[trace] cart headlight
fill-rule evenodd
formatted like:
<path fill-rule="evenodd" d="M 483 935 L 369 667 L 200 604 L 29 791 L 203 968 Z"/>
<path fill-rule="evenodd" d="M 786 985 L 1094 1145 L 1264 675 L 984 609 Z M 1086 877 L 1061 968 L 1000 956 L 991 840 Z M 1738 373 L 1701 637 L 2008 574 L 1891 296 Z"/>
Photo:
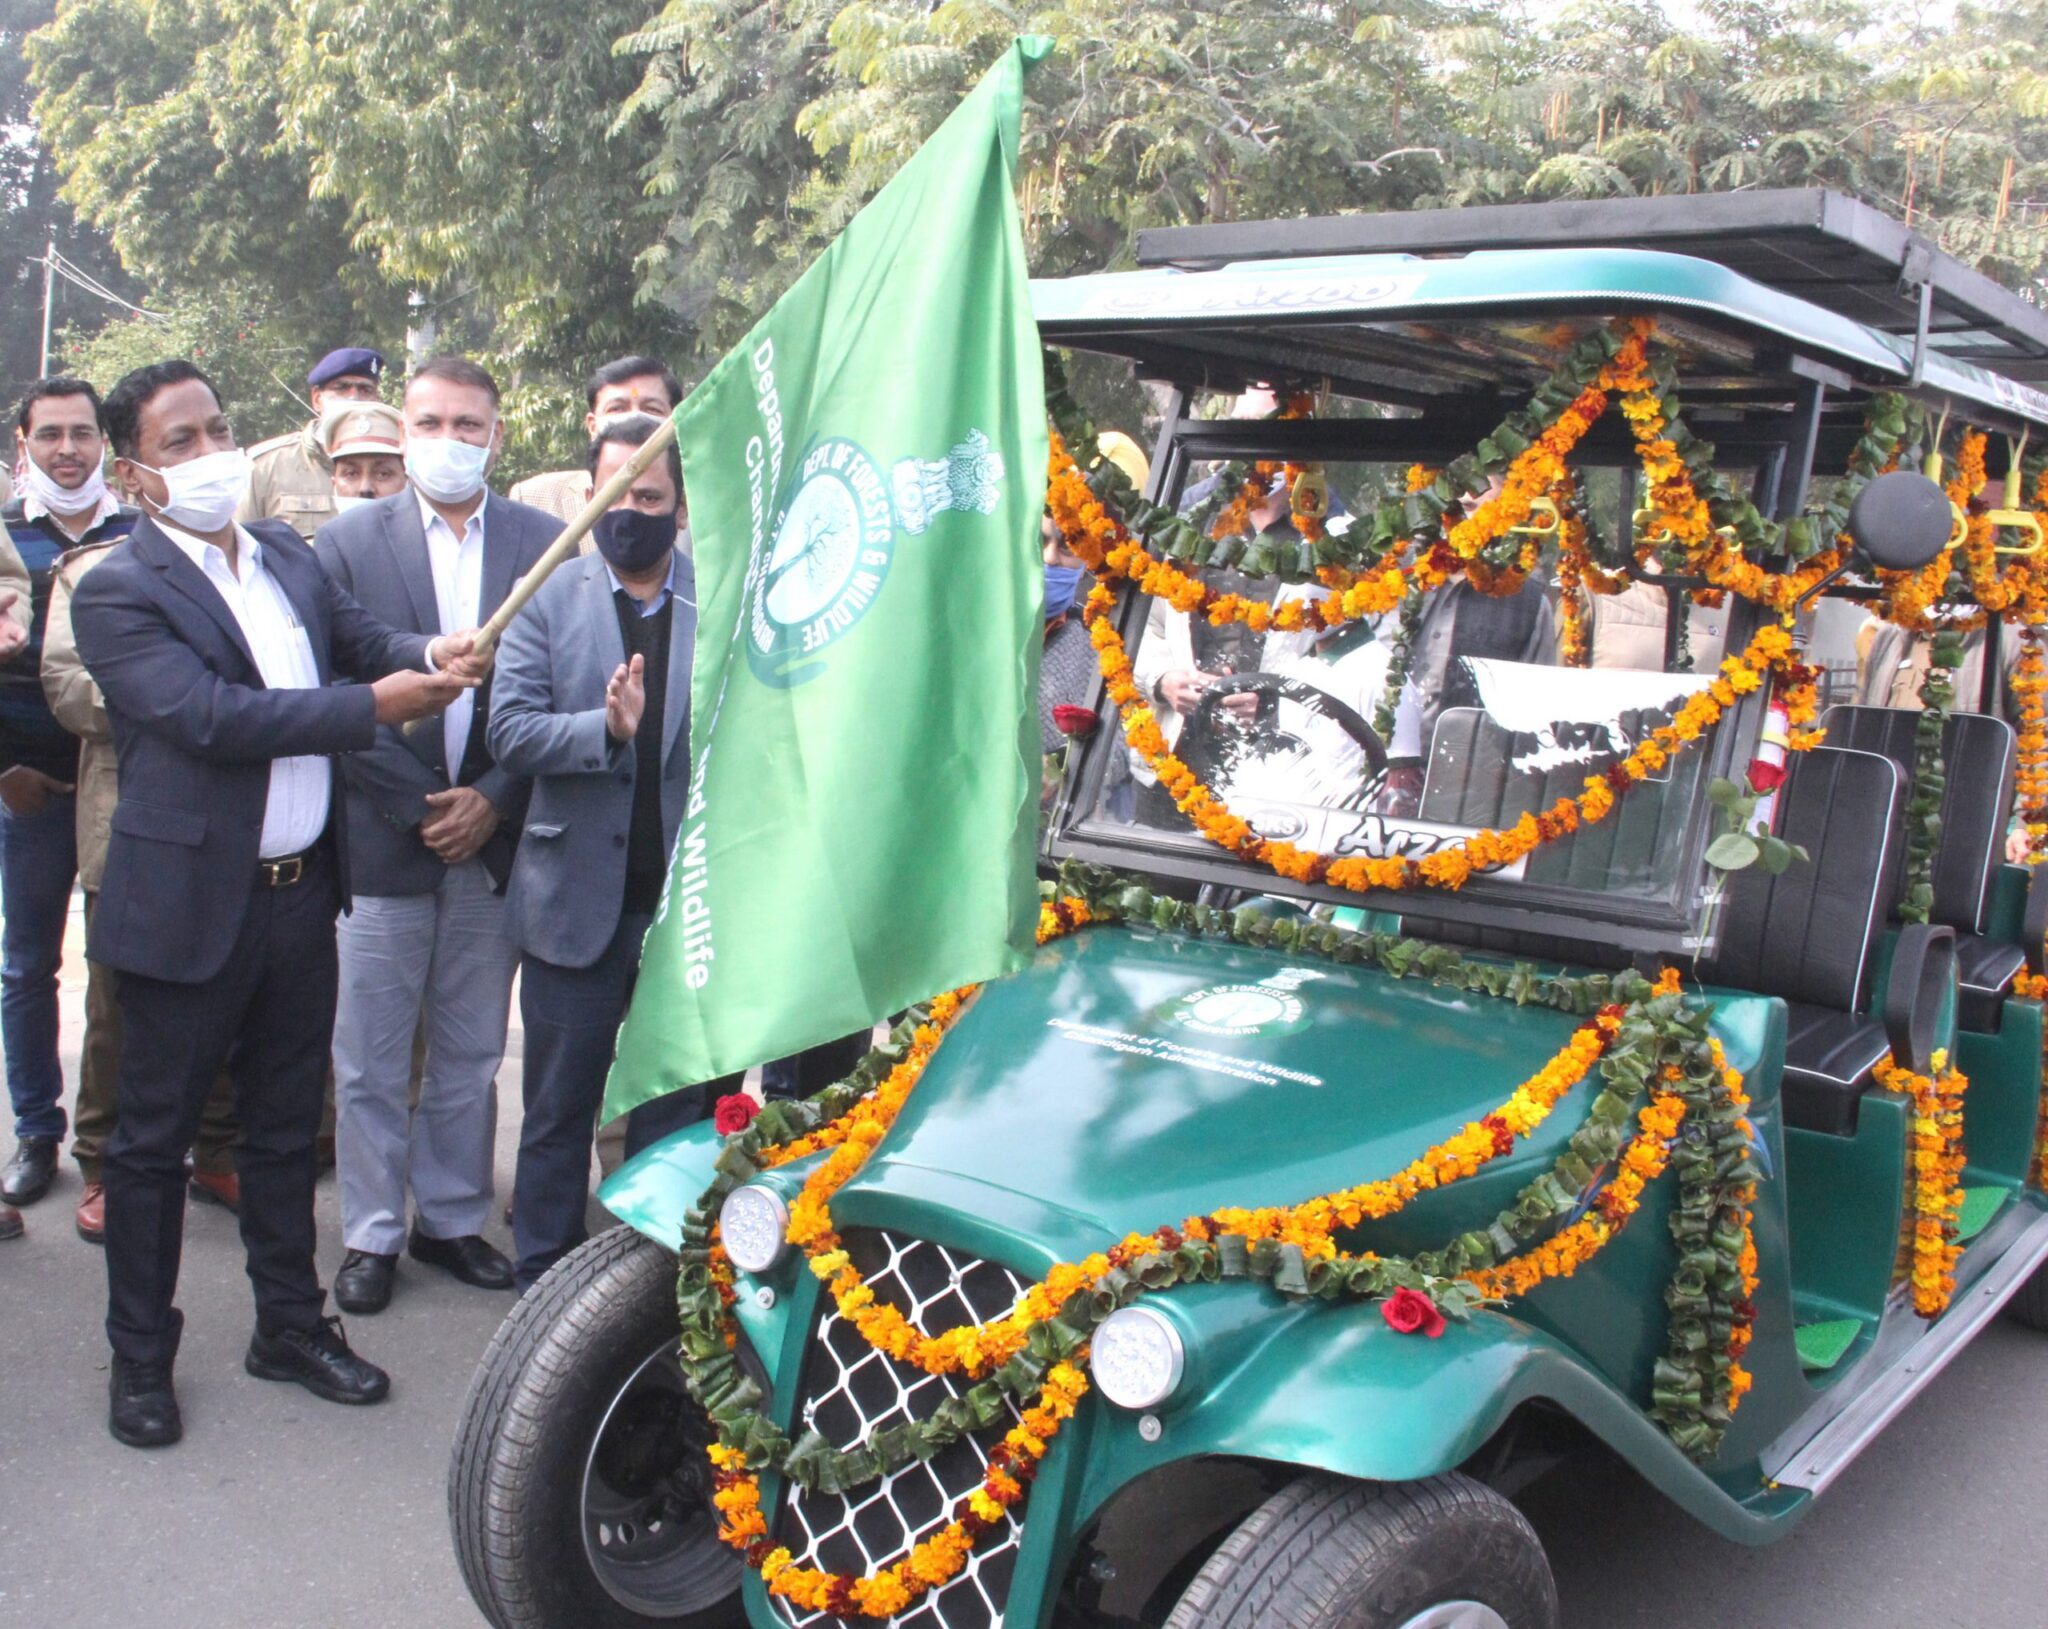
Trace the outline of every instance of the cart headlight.
<path fill-rule="evenodd" d="M 1092 1338 L 1090 1365 L 1096 1385 L 1110 1402 L 1125 1409 L 1149 1409 L 1169 1398 L 1182 1380 L 1186 1352 L 1179 1332 L 1167 1318 L 1145 1307 L 1126 1307 L 1113 1313 L 1098 1326 Z"/>
<path fill-rule="evenodd" d="M 788 1209 L 779 1194 L 765 1185 L 751 1184 L 734 1189 L 726 1198 L 719 1212 L 720 1235 L 728 1257 L 740 1269 L 755 1276 L 772 1270 L 787 1250 Z"/>

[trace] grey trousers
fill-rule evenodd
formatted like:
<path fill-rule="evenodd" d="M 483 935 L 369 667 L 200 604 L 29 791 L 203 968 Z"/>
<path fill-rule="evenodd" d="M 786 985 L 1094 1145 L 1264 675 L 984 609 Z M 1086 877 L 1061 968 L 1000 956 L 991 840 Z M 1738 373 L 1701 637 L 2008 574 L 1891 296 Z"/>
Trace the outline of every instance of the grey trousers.
<path fill-rule="evenodd" d="M 418 1229 L 432 1238 L 453 1238 L 482 1233 L 491 1208 L 497 1103 L 496 1076 L 505 1051 L 516 952 L 507 929 L 504 905 L 475 860 L 449 868 L 438 891 L 424 896 L 359 897 L 339 925 L 340 982 L 334 1045 L 338 1171 L 345 1247 L 385 1255 L 397 1254 L 405 1239 L 408 1188 Z M 415 1029 L 426 1035 L 426 1059 L 416 1106 L 407 1107 Z"/>

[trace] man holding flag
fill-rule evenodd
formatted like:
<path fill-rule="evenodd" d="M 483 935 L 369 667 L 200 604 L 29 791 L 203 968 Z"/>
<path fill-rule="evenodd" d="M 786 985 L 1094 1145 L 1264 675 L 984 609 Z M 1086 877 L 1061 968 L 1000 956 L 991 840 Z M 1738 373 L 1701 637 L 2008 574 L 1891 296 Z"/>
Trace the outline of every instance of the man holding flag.
<path fill-rule="evenodd" d="M 1032 943 L 1038 754 L 1034 729 L 1042 581 L 1038 537 L 1047 453 L 1043 376 L 1013 185 L 1023 69 L 1049 46 L 1030 40 L 1014 49 L 677 412 L 701 598 L 692 704 L 689 803 L 606 1095 L 607 1117 L 695 1083 L 849 1033 L 941 990 L 1011 971 Z"/>

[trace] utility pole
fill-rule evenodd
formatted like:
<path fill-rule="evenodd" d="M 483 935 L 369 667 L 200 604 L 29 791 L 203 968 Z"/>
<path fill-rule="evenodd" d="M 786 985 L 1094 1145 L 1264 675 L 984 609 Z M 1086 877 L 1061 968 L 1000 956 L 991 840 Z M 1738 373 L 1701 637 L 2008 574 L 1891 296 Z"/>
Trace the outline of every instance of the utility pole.
<path fill-rule="evenodd" d="M 54 293 L 56 257 L 53 228 L 46 238 L 46 252 L 43 262 L 45 271 L 42 319 L 40 377 L 50 377 L 50 354 Z"/>

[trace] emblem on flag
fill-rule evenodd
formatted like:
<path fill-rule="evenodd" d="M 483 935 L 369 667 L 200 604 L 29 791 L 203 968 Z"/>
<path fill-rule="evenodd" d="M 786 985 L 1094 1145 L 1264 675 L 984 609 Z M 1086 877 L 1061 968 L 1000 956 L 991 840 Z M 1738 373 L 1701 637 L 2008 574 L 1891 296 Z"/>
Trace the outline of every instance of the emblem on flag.
<path fill-rule="evenodd" d="M 986 433 L 974 428 L 943 460 L 904 459 L 892 471 L 896 511 L 904 529 L 914 535 L 923 533 L 936 515 L 948 509 L 990 515 L 1001 501 L 1001 484 L 1005 471 L 1002 455 L 993 449 Z"/>

